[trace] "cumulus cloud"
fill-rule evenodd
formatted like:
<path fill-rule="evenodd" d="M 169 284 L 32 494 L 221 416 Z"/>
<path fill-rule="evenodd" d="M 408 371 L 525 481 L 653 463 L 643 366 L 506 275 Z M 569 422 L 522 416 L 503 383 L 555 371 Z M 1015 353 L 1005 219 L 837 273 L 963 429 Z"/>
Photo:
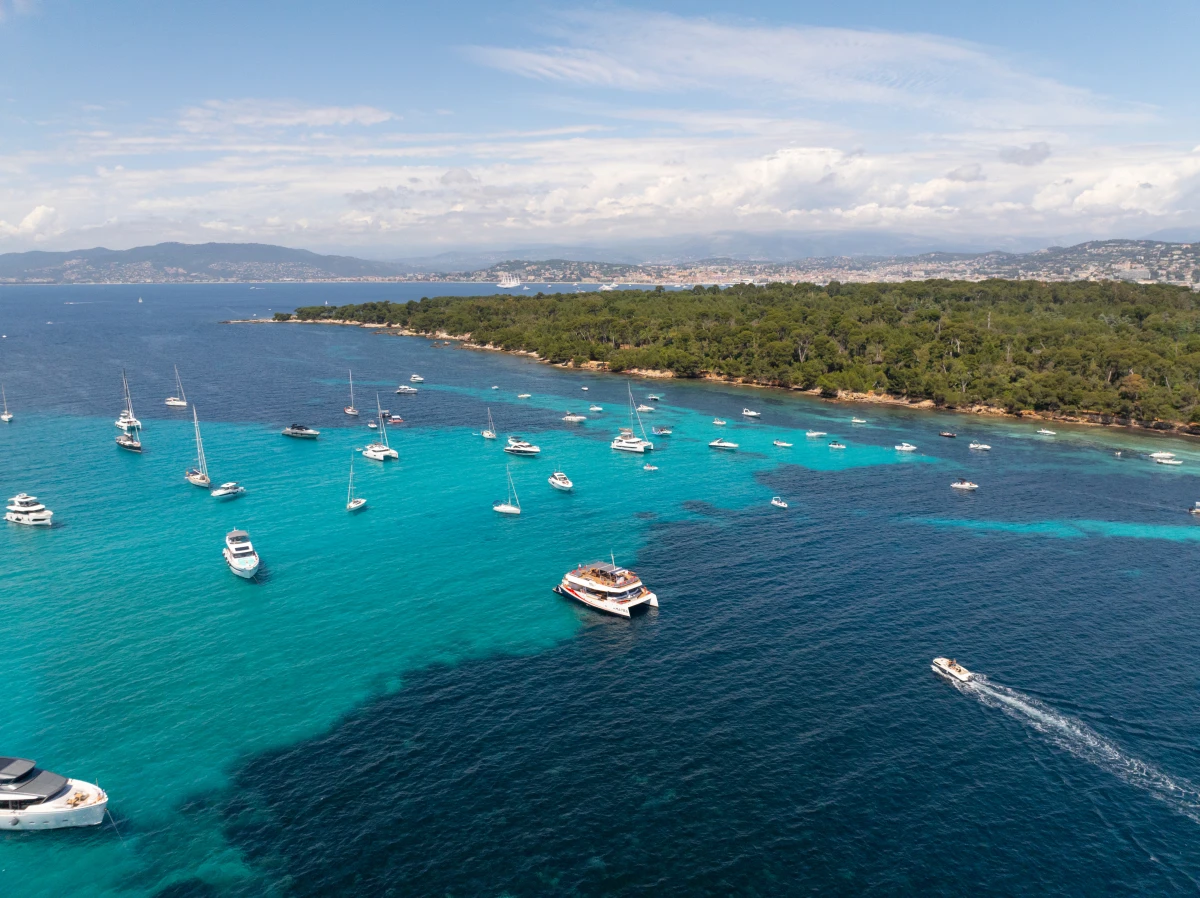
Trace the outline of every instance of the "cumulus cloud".
<path fill-rule="evenodd" d="M 962 165 L 947 173 L 946 178 L 952 181 L 967 182 L 981 181 L 985 179 L 982 167 L 979 163 L 973 163 Z"/>
<path fill-rule="evenodd" d="M 1048 142 L 1040 141 L 1024 147 L 1005 147 L 999 150 L 999 158 L 1006 163 L 1029 167 L 1038 165 L 1046 161 L 1051 156 L 1051 148 Z"/>
<path fill-rule="evenodd" d="M 0 219 L 0 233 L 12 237 L 22 237 L 39 242 L 59 232 L 57 225 L 58 217 L 56 208 L 44 205 L 38 205 L 26 215 L 22 219 L 17 225 L 13 225 L 4 220 Z"/>

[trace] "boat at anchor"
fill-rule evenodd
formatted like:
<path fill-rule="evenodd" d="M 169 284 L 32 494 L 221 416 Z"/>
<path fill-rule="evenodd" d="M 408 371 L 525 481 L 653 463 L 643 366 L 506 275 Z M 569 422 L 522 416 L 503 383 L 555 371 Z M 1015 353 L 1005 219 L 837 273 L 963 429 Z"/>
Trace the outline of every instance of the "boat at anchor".
<path fill-rule="evenodd" d="M 37 767 L 33 760 L 13 757 L 0 757 L 0 822 L 6 830 L 52 829 L 98 825 L 104 820 L 108 797 L 103 789 L 93 784 L 65 777 Z"/>
<path fill-rule="evenodd" d="M 560 584 L 553 589 L 556 593 L 602 611 L 619 616 L 629 618 L 633 609 L 640 607 L 658 607 L 658 597 L 644 585 L 638 575 L 632 571 L 612 563 L 598 561 L 582 565 L 564 575 Z"/>

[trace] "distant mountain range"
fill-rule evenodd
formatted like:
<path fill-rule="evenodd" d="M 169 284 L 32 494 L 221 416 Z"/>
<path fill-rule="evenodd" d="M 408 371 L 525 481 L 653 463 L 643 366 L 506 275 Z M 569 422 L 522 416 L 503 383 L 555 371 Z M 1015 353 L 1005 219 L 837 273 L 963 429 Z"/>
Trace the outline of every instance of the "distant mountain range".
<path fill-rule="evenodd" d="M 100 248 L 70 252 L 26 252 L 0 255 L 0 284 L 195 283 L 230 282 L 411 281 L 432 282 L 465 281 L 496 283 L 502 275 L 514 275 L 527 284 L 603 282 L 640 283 L 719 283 L 746 280 L 762 281 L 895 280 L 941 278 L 975 280 L 992 277 L 1062 280 L 1108 278 L 1188 284 L 1200 283 L 1200 244 L 1147 240 L 1096 241 L 1026 253 L 926 253 L 918 255 L 868 255 L 808 257 L 789 262 L 760 261 L 726 257 L 674 262 L 578 261 L 563 257 L 541 261 L 476 259 L 476 267 L 449 268 L 452 253 L 425 264 L 374 261 L 262 244 L 163 244 L 117 251 Z M 466 262 L 466 254 L 455 261 Z"/>

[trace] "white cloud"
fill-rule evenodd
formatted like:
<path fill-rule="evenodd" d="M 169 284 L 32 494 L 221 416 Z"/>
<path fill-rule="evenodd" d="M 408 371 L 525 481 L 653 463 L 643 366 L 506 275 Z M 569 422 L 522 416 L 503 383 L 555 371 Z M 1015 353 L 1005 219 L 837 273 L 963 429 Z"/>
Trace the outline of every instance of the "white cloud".
<path fill-rule="evenodd" d="M 394 119 L 393 113 L 367 106 L 342 107 L 338 106 L 311 107 L 289 102 L 241 99 L 232 101 L 209 101 L 199 106 L 185 109 L 180 119 L 180 126 L 184 132 L 199 133 L 248 129 L 320 128 L 356 125 L 376 125 Z"/>
<path fill-rule="evenodd" d="M 0 218 L 0 234 L 28 239 L 36 242 L 40 242 L 63 230 L 57 227 L 58 216 L 55 208 L 44 205 L 38 205 L 20 220 L 18 225 L 12 225 Z"/>

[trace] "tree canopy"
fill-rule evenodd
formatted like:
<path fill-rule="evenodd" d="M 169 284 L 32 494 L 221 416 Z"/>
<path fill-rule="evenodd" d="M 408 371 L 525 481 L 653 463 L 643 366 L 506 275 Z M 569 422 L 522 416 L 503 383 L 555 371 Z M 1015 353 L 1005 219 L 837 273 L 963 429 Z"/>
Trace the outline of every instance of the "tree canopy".
<path fill-rule="evenodd" d="M 300 320 L 338 319 L 398 326 L 424 333 L 468 334 L 473 342 L 535 352 L 552 362 L 603 362 L 613 370 L 664 369 L 684 378 L 710 374 L 787 387 L 817 388 L 826 393 L 875 391 L 950 406 L 990 404 L 1012 411 L 1089 412 L 1150 421 L 1200 422 L 1200 296 L 1185 288 L 1112 282 L 1045 282 L 993 280 L 981 282 L 934 281 L 891 283 L 701 287 L 683 291 L 653 290 L 428 298 L 417 302 L 303 307 L 295 313 Z"/>

